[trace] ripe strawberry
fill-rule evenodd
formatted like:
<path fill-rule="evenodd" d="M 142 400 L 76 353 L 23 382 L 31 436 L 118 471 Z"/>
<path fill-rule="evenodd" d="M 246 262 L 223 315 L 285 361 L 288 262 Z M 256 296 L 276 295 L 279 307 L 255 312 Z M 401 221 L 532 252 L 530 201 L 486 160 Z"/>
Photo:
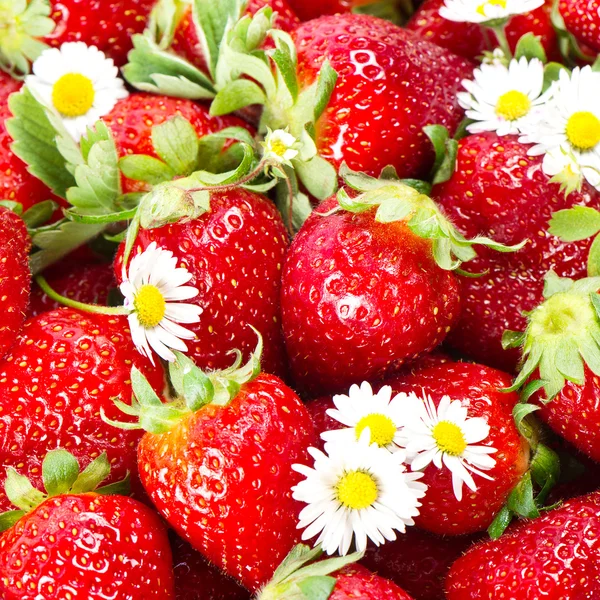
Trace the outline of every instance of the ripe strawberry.
<path fill-rule="evenodd" d="M 286 369 L 280 321 L 280 292 L 281 270 L 287 246 L 287 235 L 282 221 L 273 204 L 264 197 L 240 188 L 211 194 L 211 210 L 194 220 L 140 231 L 133 247 L 133 253 L 144 251 L 153 241 L 181 259 L 181 263 L 194 277 L 188 284 L 200 290 L 199 295 L 191 301 L 204 309 L 199 322 L 189 327 L 198 337 L 188 343 L 189 354 L 201 368 L 215 369 L 224 368 L 232 363 L 231 349 L 237 347 L 247 356 L 255 346 L 255 336 L 248 324 L 259 330 L 265 342 L 263 365 L 266 372 L 284 374 Z M 116 265 L 117 278 L 122 277 L 121 260 L 123 249 L 122 245 Z"/>
<path fill-rule="evenodd" d="M 118 396 L 127 397 L 131 392 L 130 371 L 133 365 L 143 369 L 156 389 L 163 389 L 163 376 L 160 370 L 152 370 L 149 361 L 135 351 L 125 317 L 88 314 L 65 308 L 42 314 L 28 321 L 12 350 L 0 365 L 0 464 L 17 468 L 38 484 L 42 457 L 50 450 L 59 447 L 66 448 L 78 457 L 96 456 L 106 450 L 113 469 L 113 477 L 120 480 L 129 471 L 136 482 L 136 445 L 141 435 L 137 432 L 118 431 L 102 421 L 99 411 L 104 410 L 109 417 L 119 414 L 110 399 Z M 9 505 L 4 494 L 0 492 L 0 511 Z"/>
<path fill-rule="evenodd" d="M 174 600 L 171 554 L 165 527 L 153 510 L 128 497 L 105 495 L 109 490 L 96 489 L 110 468 L 106 455 L 102 455 L 80 475 L 76 459 L 65 450 L 55 450 L 44 459 L 44 478 L 47 495 L 33 489 L 27 479 L 11 469 L 7 474 L 6 491 L 21 510 L 3 515 L 17 521 L 0 536 L 0 594 L 3 600 L 64 600 L 69 599 L 104 600 L 109 597 L 127 600 Z"/>
<path fill-rule="evenodd" d="M 127 54 L 132 47 L 131 36 L 143 31 L 156 0 L 51 0 L 52 10 L 51 17 L 57 25 L 53 32 L 45 37 L 44 41 L 55 48 L 66 42 L 81 41 L 97 47 L 113 60 L 118 67 L 126 63 Z"/>
<path fill-rule="evenodd" d="M 313 84 L 322 65 L 327 59 L 339 76 L 329 104 L 316 124 L 316 142 L 320 154 L 338 167 L 345 161 L 351 168 L 377 176 L 386 165 L 394 165 L 400 177 L 416 177 L 426 175 L 433 162 L 433 151 L 422 129 L 426 124 L 441 123 L 454 132 L 464 115 L 456 100 L 456 93 L 461 87 L 461 80 L 472 75 L 472 65 L 465 60 L 427 42 L 387 21 L 366 15 L 345 14 L 323 17 L 303 24 L 293 33 L 298 52 L 298 78 L 302 89 Z"/>
<path fill-rule="evenodd" d="M 520 600 L 537 600 L 541 598 L 550 598 L 575 600 L 600 597 L 600 579 L 598 571 L 600 556 L 600 539 L 598 532 L 600 525 L 600 492 L 568 501 L 560 507 L 530 522 L 522 523 L 499 539 L 476 545 L 454 564 L 447 579 L 446 590 L 448 600 L 479 600 L 483 598 L 514 598 Z"/>
<path fill-rule="evenodd" d="M 351 383 L 380 378 L 401 368 L 404 363 L 437 346 L 451 329 L 459 310 L 458 284 L 453 273 L 440 268 L 433 258 L 431 241 L 418 238 L 404 222 L 382 223 L 376 221 L 373 212 L 356 214 L 342 210 L 328 216 L 321 216 L 337 206 L 336 198 L 324 202 L 306 222 L 292 243 L 287 257 L 282 280 L 282 313 L 285 339 L 293 375 L 297 384 L 312 395 L 349 389 Z"/>
<path fill-rule="evenodd" d="M 171 539 L 171 546 L 173 554 L 173 559 L 175 583 L 175 596 L 177 600 L 250 600 L 250 593 L 216 567 L 207 562 L 202 555 L 186 542 L 174 534 Z"/>
<path fill-rule="evenodd" d="M 147 429 L 138 446 L 138 466 L 145 489 L 158 510 L 180 536 L 189 542 L 214 564 L 238 580 L 251 591 L 255 591 L 271 577 L 277 565 L 297 541 L 299 534 L 296 526 L 299 507 L 291 496 L 291 489 L 302 477 L 290 467 L 307 459 L 307 448 L 314 443 L 315 436 L 311 418 L 295 393 L 274 376 L 260 373 L 259 349 L 247 365 L 240 367 L 240 359 L 230 370 L 204 373 L 182 354 L 170 367 L 171 379 L 178 398 L 168 405 L 163 404 L 136 370 L 132 372 L 136 401 L 126 412 L 140 415 L 140 425 Z"/>
<path fill-rule="evenodd" d="M 194 21 L 191 7 L 182 16 L 175 29 L 171 50 L 182 56 L 203 71 L 207 71 L 206 59 L 202 48 L 201 35 L 197 26 Z M 298 18 L 288 4 L 288 0 L 249 0 L 244 14 L 252 16 L 265 6 L 270 6 L 275 13 L 274 24 L 275 28 L 288 32 L 293 31 L 300 23 Z"/>
<path fill-rule="evenodd" d="M 478 257 L 469 264 L 469 271 L 486 274 L 478 278 L 460 278 L 462 306 L 459 322 L 449 336 L 448 344 L 461 353 L 479 362 L 513 372 L 519 357 L 518 350 L 502 350 L 501 336 L 507 329 L 522 331 L 525 325 L 523 312 L 533 309 L 542 299 L 543 277 L 550 268 L 562 276 L 579 278 L 585 275 L 590 240 L 567 244 L 548 232 L 548 222 L 555 211 L 577 205 L 600 206 L 600 194 L 585 183 L 581 192 L 574 191 L 565 198 L 558 183 L 551 183 L 542 170 L 542 158 L 527 156 L 528 146 L 520 144 L 515 136 L 499 137 L 493 133 L 468 136 L 460 141 L 456 169 L 450 181 L 433 187 L 432 196 L 462 233 L 468 236 L 480 233 L 488 234 L 507 245 L 528 238 L 527 246 L 512 255 L 493 255 L 482 249 Z"/>
<path fill-rule="evenodd" d="M 115 140 L 116 147 L 121 157 L 133 154 L 141 154 L 158 158 L 152 142 L 152 127 L 161 124 L 176 115 L 180 115 L 190 122 L 199 137 L 217 132 L 227 127 L 249 127 L 243 120 L 231 116 L 219 117 L 212 117 L 207 106 L 184 99 L 141 93 L 135 93 L 119 101 L 112 111 L 102 119 L 110 128 Z M 147 188 L 143 183 L 123 178 L 123 192 L 143 191 Z"/>
<path fill-rule="evenodd" d="M 24 211 L 39 202 L 55 198 L 47 186 L 27 171 L 27 165 L 12 152 L 10 148 L 13 140 L 6 128 L 5 121 L 13 116 L 8 106 L 8 99 L 10 95 L 20 90 L 23 83 L 0 71 L 0 199 L 21 203 Z"/>
<path fill-rule="evenodd" d="M 31 242 L 25 224 L 15 213 L 4 207 L 0 206 L 0 311 L 2 315 L 0 319 L 0 359 L 6 354 L 15 341 L 24 321 L 29 300 L 30 284 L 30 275 L 28 259 Z"/>
<path fill-rule="evenodd" d="M 468 59 L 476 60 L 487 50 L 491 50 L 489 43 L 486 39 L 482 28 L 478 25 L 465 22 L 452 22 L 445 19 L 439 14 L 439 10 L 444 4 L 444 0 L 425 0 L 407 24 L 406 28 L 414 32 L 423 38 Z M 558 59 L 559 55 L 557 43 L 557 37 L 551 21 L 552 2 L 548 1 L 544 5 L 529 13 L 512 17 L 506 28 L 507 39 L 513 53 L 520 38 L 528 32 L 540 37 L 543 48 L 551 59 Z M 495 42 L 494 34 L 489 31 L 488 36 Z"/>
<path fill-rule="evenodd" d="M 355 598 L 368 598 L 372 600 L 412 600 L 410 596 L 396 585 L 390 581 L 371 572 L 367 569 L 359 565 L 350 565 L 339 571 L 336 575 L 336 583 L 332 593 L 329 597 L 329 600 L 351 600 Z"/>
<path fill-rule="evenodd" d="M 597 0 L 560 0 L 558 7 L 561 16 L 563 17 L 566 29 L 577 38 L 578 41 L 588 46 L 594 51 L 600 51 L 600 2 Z"/>
<path fill-rule="evenodd" d="M 44 272 L 44 277 L 52 289 L 61 295 L 80 302 L 107 305 L 109 293 L 117 287 L 111 263 L 96 263 L 92 262 L 81 264 L 73 263 L 73 257 L 69 255 L 67 259 L 49 269 Z M 60 308 L 61 304 L 47 296 L 36 284 L 32 290 L 29 307 L 28 317 L 36 316 L 44 312 Z"/>
<path fill-rule="evenodd" d="M 290 0 L 290 4 L 298 16 L 303 21 L 308 21 L 324 15 L 332 15 L 336 14 L 349 13 L 358 8 L 368 5 L 377 3 L 378 0 Z"/>

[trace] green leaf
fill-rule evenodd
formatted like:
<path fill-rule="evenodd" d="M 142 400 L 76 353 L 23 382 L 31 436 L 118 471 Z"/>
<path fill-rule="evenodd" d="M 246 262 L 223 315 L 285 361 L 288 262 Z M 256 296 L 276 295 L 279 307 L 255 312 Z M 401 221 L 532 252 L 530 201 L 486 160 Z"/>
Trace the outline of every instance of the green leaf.
<path fill-rule="evenodd" d="M 539 59 L 543 63 L 547 63 L 547 58 L 546 53 L 542 44 L 540 36 L 537 36 L 530 32 L 528 32 L 520 38 L 516 46 L 514 58 L 518 60 L 523 57 L 528 61 L 530 61 L 535 58 Z"/>
<path fill-rule="evenodd" d="M 23 214 L 23 205 L 18 202 L 7 200 L 0 200 L 0 206 L 4 207 L 11 211 L 20 216 Z"/>
<path fill-rule="evenodd" d="M 543 444 L 539 444 L 536 449 L 535 453 L 530 466 L 532 476 L 534 481 L 541 489 L 536 498 L 536 503 L 540 506 L 544 503 L 550 490 L 555 486 L 560 477 L 560 460 L 557 454 L 552 450 Z"/>
<path fill-rule="evenodd" d="M 219 116 L 231 113 L 250 105 L 266 103 L 266 97 L 264 92 L 259 85 L 252 81 L 245 79 L 239 79 L 231 82 L 219 91 L 211 105 L 211 114 L 215 116 Z"/>
<path fill-rule="evenodd" d="M 27 511 L 23 510 L 12 510 L 0 514 L 0 533 L 1 533 L 9 529 L 17 523 L 21 518 L 27 514 Z"/>
<path fill-rule="evenodd" d="M 507 330 L 503 333 L 501 342 L 503 349 L 513 348 L 517 348 L 521 347 L 525 339 L 525 333 L 512 331 Z"/>
<path fill-rule="evenodd" d="M 169 166 L 159 159 L 146 155 L 129 155 L 119 159 L 119 167 L 124 176 L 135 181 L 140 181 L 148 183 L 152 185 L 156 185 L 165 181 L 170 181 L 175 177 L 175 173 Z"/>
<path fill-rule="evenodd" d="M 28 228 L 31 229 L 39 227 L 49 221 L 58 207 L 57 203 L 51 200 L 46 200 L 35 204 L 22 214 L 22 218 Z"/>
<path fill-rule="evenodd" d="M 106 214 L 92 215 L 79 214 L 73 209 L 65 211 L 65 216 L 70 220 L 74 222 L 93 225 L 99 225 L 131 220 L 135 215 L 137 211 L 137 208 L 133 208 Z"/>
<path fill-rule="evenodd" d="M 269 54 L 270 56 L 277 66 L 278 72 L 286 86 L 294 102 L 295 102 L 298 96 L 298 82 L 296 74 L 296 67 L 295 60 L 286 46 L 282 45 Z"/>
<path fill-rule="evenodd" d="M 591 245 L 589 250 L 587 268 L 587 273 L 589 277 L 596 277 L 600 276 L 600 236 L 596 236 Z"/>
<path fill-rule="evenodd" d="M 544 385 L 544 381 L 537 379 L 527 383 L 527 385 L 521 390 L 520 395 L 520 403 L 527 403 L 533 395 L 541 389 L 542 389 Z"/>
<path fill-rule="evenodd" d="M 151 12 L 149 21 L 145 32 L 145 36 L 153 40 L 161 49 L 166 50 L 171 46 L 176 28 L 176 27 L 189 5 L 186 0 L 159 0 L 155 5 Z"/>
<path fill-rule="evenodd" d="M 338 180 L 337 173 L 333 165 L 319 155 L 306 162 L 298 161 L 294 161 L 293 164 L 299 179 L 300 179 L 309 193 L 319 200 L 323 200 L 329 198 L 336 192 L 338 185 Z"/>
<path fill-rule="evenodd" d="M 67 493 L 73 484 L 77 480 L 79 473 L 79 464 L 73 455 L 67 451 L 62 449 L 49 451 L 42 462 L 42 476 L 45 488 L 48 496 L 55 496 Z"/>
<path fill-rule="evenodd" d="M 333 68 L 328 60 L 325 60 L 320 70 L 317 81 L 317 86 L 315 91 L 314 106 L 314 121 L 316 122 L 321 116 L 327 107 L 329 103 L 337 82 L 338 74 Z"/>
<path fill-rule="evenodd" d="M 442 163 L 446 153 L 446 142 L 450 137 L 448 129 L 441 125 L 431 125 L 423 127 L 423 130 L 430 140 L 434 148 L 435 154 L 435 160 L 432 172 L 436 172 Z"/>
<path fill-rule="evenodd" d="M 600 211 L 593 208 L 581 206 L 554 212 L 550 221 L 549 233 L 560 238 L 564 241 L 571 242 L 586 239 L 595 235 L 600 231 Z"/>
<path fill-rule="evenodd" d="M 184 374 L 182 380 L 184 397 L 186 404 L 190 411 L 195 412 L 207 404 L 211 402 L 214 396 L 214 387 L 209 377 L 198 367 L 194 367 L 188 372 Z"/>
<path fill-rule="evenodd" d="M 95 491 L 98 487 L 110 474 L 110 463 L 105 452 L 87 465 L 87 466 L 78 476 L 71 488 L 71 494 L 77 494 Z"/>
<path fill-rule="evenodd" d="M 539 517 L 540 513 L 534 499 L 533 486 L 531 473 L 527 471 L 510 495 L 507 504 L 508 508 L 514 513 L 522 517 L 531 519 Z"/>
<path fill-rule="evenodd" d="M 9 98 L 8 105 L 14 117 L 6 121 L 6 127 L 14 141 L 10 149 L 28 165 L 28 170 L 36 177 L 40 179 L 58 196 L 65 198 L 67 189 L 75 184 L 74 178 L 67 168 L 67 162 L 58 149 L 56 140 L 58 133 L 49 118 L 46 110 L 43 106 L 32 94 L 26 86 L 18 93 L 12 94 Z"/>
<path fill-rule="evenodd" d="M 559 76 L 561 71 L 567 67 L 559 63 L 555 62 L 550 62 L 545 66 L 544 73 L 544 79 L 543 92 L 547 91 L 554 82 L 559 80 Z"/>
<path fill-rule="evenodd" d="M 297 584 L 307 600 L 328 600 L 337 582 L 337 581 L 334 577 L 326 576 L 314 576 L 312 577 L 308 577 Z"/>
<path fill-rule="evenodd" d="M 509 509 L 507 505 L 504 505 L 500 511 L 499 511 L 494 520 L 487 530 L 491 539 L 496 539 L 500 538 L 510 524 L 515 514 Z"/>
<path fill-rule="evenodd" d="M 5 483 L 5 492 L 7 497 L 13 505 L 22 510 L 28 511 L 34 509 L 46 499 L 46 495 L 34 488 L 28 478 L 19 474 L 12 468 L 8 468 Z"/>
<path fill-rule="evenodd" d="M 458 149 L 458 141 L 450 137 L 448 130 L 444 127 L 440 125 L 433 125 L 422 128 L 431 141 L 434 147 L 436 157 L 432 171 L 432 184 L 434 185 L 446 182 L 452 177 L 456 168 L 456 164 Z"/>
<path fill-rule="evenodd" d="M 154 126 L 152 130 L 152 139 L 154 148 L 159 157 L 173 170 L 176 175 L 186 176 L 192 173 L 197 166 L 199 147 L 199 141 L 195 130 L 189 121 L 180 116 L 174 116 L 162 124 Z"/>

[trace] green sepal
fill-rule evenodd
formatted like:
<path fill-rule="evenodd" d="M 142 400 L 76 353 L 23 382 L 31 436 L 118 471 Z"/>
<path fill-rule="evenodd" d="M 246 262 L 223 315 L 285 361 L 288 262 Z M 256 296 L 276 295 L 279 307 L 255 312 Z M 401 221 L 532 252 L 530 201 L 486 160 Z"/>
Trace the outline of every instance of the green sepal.
<path fill-rule="evenodd" d="M 594 239 L 590 247 L 588 255 L 587 269 L 587 273 L 589 277 L 600 277 L 600 235 L 597 235 Z"/>
<path fill-rule="evenodd" d="M 196 132 L 191 123 L 181 116 L 174 116 L 163 123 L 152 127 L 152 138 L 153 146 L 157 154 L 170 168 L 176 175 L 185 176 L 191 174 L 197 165 L 199 142 Z"/>
<path fill-rule="evenodd" d="M 525 334 L 522 332 L 517 332 L 508 330 L 503 333 L 501 341 L 502 347 L 503 349 L 516 348 L 520 348 L 523 344 L 525 340 Z"/>
<path fill-rule="evenodd" d="M 22 510 L 30 511 L 46 499 L 46 495 L 33 487 L 31 483 L 27 477 L 19 474 L 16 470 L 11 467 L 6 471 L 5 490 L 6 496 L 12 504 Z"/>
<path fill-rule="evenodd" d="M 518 60 L 524 57 L 528 62 L 535 58 L 540 60 L 543 64 L 547 62 L 547 58 L 546 53 L 542 44 L 540 36 L 537 36 L 530 32 L 528 32 L 519 39 L 515 51 L 514 58 Z"/>
<path fill-rule="evenodd" d="M 314 103 L 314 111 L 313 115 L 315 123 L 319 119 L 327 107 L 329 103 L 337 82 L 338 74 L 333 68 L 328 60 L 325 60 L 322 66 L 317 79 L 317 85 L 315 90 Z"/>
<path fill-rule="evenodd" d="M 514 517 L 514 515 L 507 505 L 505 504 L 497 514 L 494 519 L 494 520 L 487 530 L 489 537 L 494 540 L 500 538 L 512 521 Z"/>
<path fill-rule="evenodd" d="M 77 479 L 79 474 L 79 465 L 74 456 L 67 451 L 62 449 L 58 449 L 49 452 L 45 457 L 42 464 L 42 475 L 44 486 L 49 497 L 64 494 L 71 488 Z"/>
<path fill-rule="evenodd" d="M 539 517 L 540 514 L 539 509 L 535 502 L 532 477 L 531 473 L 528 470 L 524 475 L 519 483 L 510 493 L 507 503 L 507 507 L 515 514 L 524 518 L 533 519 Z"/>
<path fill-rule="evenodd" d="M 259 104 L 263 104 L 267 101 L 265 94 L 261 87 L 253 81 L 244 79 L 239 79 L 230 82 L 219 91 L 211 104 L 211 115 L 218 116 L 229 114 L 250 105 Z"/>
<path fill-rule="evenodd" d="M 352 12 L 356 14 L 364 14 L 369 15 L 390 21 L 399 26 L 404 26 L 414 11 L 414 7 L 411 0 L 375 0 L 369 3 L 352 7 Z"/>
<path fill-rule="evenodd" d="M 22 214 L 21 217 L 28 229 L 35 229 L 47 223 L 58 208 L 58 204 L 51 200 L 46 200 L 35 204 Z"/>
<path fill-rule="evenodd" d="M 528 440 L 530 446 L 536 446 L 539 435 L 537 429 L 538 427 L 528 417 L 534 412 L 540 409 L 541 407 L 531 404 L 521 402 L 516 404 L 513 410 L 513 417 L 518 430 L 523 437 Z"/>
<path fill-rule="evenodd" d="M 11 211 L 20 216 L 23 214 L 23 205 L 19 202 L 8 200 L 0 200 L 0 206 L 4 207 Z"/>
<path fill-rule="evenodd" d="M 296 174 L 293 168 L 283 165 L 283 170 L 286 176 L 281 178 L 275 189 L 275 202 L 278 209 L 288 230 L 296 234 L 313 211 L 309 197 L 300 191 Z"/>
<path fill-rule="evenodd" d="M 548 230 L 550 234 L 558 237 L 562 240 L 568 242 L 580 241 L 596 235 L 600 232 L 600 211 L 590 207 L 581 206 L 577 206 L 572 208 L 554 212 L 550 221 Z"/>
<path fill-rule="evenodd" d="M 160 49 L 166 50 L 171 46 L 177 26 L 183 16 L 189 7 L 189 3 L 185 0 L 159 0 L 152 10 L 145 33 L 145 36 L 154 41 Z"/>
<path fill-rule="evenodd" d="M 16 524 L 21 518 L 27 514 L 27 511 L 23 510 L 12 510 L 0 514 L 0 533 L 4 532 Z"/>
<path fill-rule="evenodd" d="M 563 70 L 567 70 L 565 66 L 559 63 L 555 62 L 550 62 L 545 65 L 544 70 L 544 79 L 542 92 L 546 92 L 553 83 L 559 80 L 560 72 Z"/>
<path fill-rule="evenodd" d="M 328 600 L 337 582 L 337 581 L 334 577 L 326 576 L 310 576 L 305 579 L 297 583 L 297 585 L 307 600 Z"/>
<path fill-rule="evenodd" d="M 119 161 L 119 167 L 124 176 L 135 181 L 141 181 L 152 185 L 156 185 L 165 181 L 171 181 L 175 176 L 175 172 L 167 165 L 163 161 L 151 156 L 145 155 L 129 155 L 122 157 Z"/>
<path fill-rule="evenodd" d="M 443 183 L 450 180 L 455 171 L 458 151 L 458 141 L 450 137 L 450 135 L 446 127 L 439 125 L 431 125 L 423 128 L 423 130 L 428 137 L 433 145 L 436 157 L 432 171 L 432 184 L 435 185 Z"/>
<path fill-rule="evenodd" d="M 544 444 L 538 444 L 531 462 L 530 467 L 532 478 L 540 489 L 535 499 L 537 506 L 542 507 L 546 500 L 549 493 L 559 480 L 561 471 L 559 458 L 557 454 Z"/>

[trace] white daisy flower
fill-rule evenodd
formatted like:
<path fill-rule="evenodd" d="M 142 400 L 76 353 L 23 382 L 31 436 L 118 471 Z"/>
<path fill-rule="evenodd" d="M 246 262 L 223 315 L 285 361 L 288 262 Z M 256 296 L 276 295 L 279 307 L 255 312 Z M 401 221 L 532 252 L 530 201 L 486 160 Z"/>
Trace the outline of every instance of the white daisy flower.
<path fill-rule="evenodd" d="M 560 155 L 560 148 L 563 152 L 563 156 L 568 158 L 567 164 L 575 162 L 586 180 L 593 186 L 600 190 L 600 105 L 597 100 L 600 95 L 600 73 L 595 72 L 587 66 L 582 68 L 576 67 L 571 74 L 565 69 L 560 71 L 559 80 L 552 86 L 552 97 L 541 109 L 536 118 L 525 124 L 520 142 L 534 144 L 529 150 L 529 155 L 551 155 L 549 159 L 544 158 L 543 168 L 547 175 L 556 176 L 557 160 L 564 164 L 564 159 Z"/>
<path fill-rule="evenodd" d="M 291 167 L 291 161 L 299 155 L 299 142 L 294 136 L 287 131 L 280 129 L 273 131 L 269 129 L 264 142 L 261 143 L 264 149 L 264 158 L 278 164 L 285 164 Z"/>
<path fill-rule="evenodd" d="M 466 116 L 476 122 L 467 127 L 469 133 L 478 133 L 495 130 L 499 136 L 518 134 L 550 96 L 550 92 L 542 93 L 544 81 L 544 64 L 536 58 L 529 61 L 523 56 L 520 60 L 511 60 L 508 67 L 501 64 L 483 64 L 473 72 L 473 80 L 463 80 L 462 85 L 468 91 L 457 93 L 458 101 L 462 108 L 466 109 Z"/>
<path fill-rule="evenodd" d="M 328 409 L 326 414 L 347 427 L 321 433 L 322 440 L 334 442 L 338 440 L 355 441 L 359 439 L 365 429 L 370 429 L 370 442 L 394 452 L 398 450 L 403 438 L 399 429 L 403 407 L 402 402 L 406 398 L 406 394 L 399 394 L 392 397 L 392 390 L 390 386 L 383 386 L 378 393 L 374 394 L 370 384 L 365 381 L 360 386 L 352 384 L 348 395 L 336 395 L 332 398 L 337 409 Z"/>
<path fill-rule="evenodd" d="M 514 15 L 522 14 L 530 12 L 543 5 L 545 0 L 445 0 L 444 6 L 440 7 L 439 14 L 445 19 L 456 22 L 484 23 L 497 20 L 505 20 Z"/>
<path fill-rule="evenodd" d="M 42 102 L 57 113 L 61 117 L 65 127 L 75 140 L 79 141 L 88 126 L 92 126 L 103 116 L 109 113 L 118 101 L 128 96 L 123 80 L 118 77 L 118 69 L 113 62 L 94 46 L 88 46 L 82 42 L 63 43 L 60 49 L 54 48 L 44 50 L 32 66 L 33 74 L 26 77 L 25 81 L 27 85 Z"/>
<path fill-rule="evenodd" d="M 406 472 L 404 464 L 405 451 L 391 453 L 375 444 L 369 445 L 369 432 L 365 430 L 358 441 L 327 443 L 324 452 L 310 447 L 309 452 L 315 461 L 314 468 L 302 465 L 292 465 L 294 469 L 307 478 L 293 488 L 293 498 L 308 505 L 300 512 L 298 528 L 303 529 L 302 540 L 308 540 L 319 534 L 316 545 L 320 544 L 329 555 L 337 551 L 342 555 L 346 555 L 354 538 L 356 549 L 361 552 L 367 547 L 367 537 L 377 545 L 396 539 L 396 531 L 405 532 L 406 526 L 414 524 L 413 517 L 418 516 L 421 504 L 418 500 L 424 496 L 427 486 L 418 481 L 423 474 Z"/>
<path fill-rule="evenodd" d="M 203 308 L 181 301 L 196 297 L 199 292 L 195 287 L 185 285 L 193 276 L 183 267 L 177 268 L 178 259 L 174 257 L 173 253 L 157 246 L 156 242 L 152 242 L 146 249 L 131 260 L 126 278 L 120 285 L 121 292 L 125 298 L 125 308 L 131 311 L 128 317 L 133 341 L 138 351 L 149 358 L 154 365 L 152 350 L 166 361 L 173 362 L 176 358 L 171 349 L 183 352 L 187 351 L 187 345 L 181 340 L 194 338 L 195 334 L 177 323 L 197 323 Z"/>
<path fill-rule="evenodd" d="M 474 492 L 477 487 L 470 472 L 492 481 L 492 478 L 482 471 L 491 470 L 497 462 L 488 454 L 496 453 L 496 449 L 489 446 L 472 445 L 487 439 L 491 428 L 483 418 L 468 418 L 468 412 L 459 399 L 452 401 L 447 395 L 442 398 L 437 408 L 430 397 L 420 398 L 413 392 L 405 404 L 403 433 L 406 439 L 407 459 L 413 471 L 422 471 L 432 462 L 438 469 L 447 468 L 452 472 L 453 491 L 458 501 L 462 500 L 462 488 L 464 482 Z"/>

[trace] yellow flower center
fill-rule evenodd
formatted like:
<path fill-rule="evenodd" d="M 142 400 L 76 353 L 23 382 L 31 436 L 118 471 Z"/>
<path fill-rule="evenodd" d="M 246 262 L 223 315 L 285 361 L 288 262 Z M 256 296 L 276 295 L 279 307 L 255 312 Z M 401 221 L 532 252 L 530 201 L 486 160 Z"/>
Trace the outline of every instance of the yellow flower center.
<path fill-rule="evenodd" d="M 145 328 L 152 328 L 157 326 L 164 317 L 166 310 L 166 303 L 164 297 L 157 287 L 149 284 L 145 284 L 139 289 L 134 299 L 134 307 L 140 324 Z"/>
<path fill-rule="evenodd" d="M 514 121 L 526 115 L 531 110 L 531 101 L 524 93 L 514 90 L 512 90 L 499 97 L 496 107 L 496 114 L 501 117 L 509 121 Z"/>
<path fill-rule="evenodd" d="M 52 101 L 54 106 L 61 115 L 68 117 L 76 117 L 84 115 L 88 112 L 93 105 L 95 97 L 95 92 L 92 81 L 85 76 L 77 73 L 68 73 L 59 78 L 54 85 L 52 91 Z"/>
<path fill-rule="evenodd" d="M 275 139 L 271 144 L 271 151 L 275 154 L 280 157 L 283 157 L 288 148 L 284 142 L 278 139 Z"/>
<path fill-rule="evenodd" d="M 397 430 L 397 428 L 391 418 L 382 414 L 374 413 L 360 419 L 355 428 L 357 441 L 366 427 L 369 428 L 371 436 L 370 443 L 375 443 L 381 447 L 385 447 L 392 443 Z"/>
<path fill-rule="evenodd" d="M 583 151 L 593 149 L 600 141 L 600 120 L 593 113 L 586 111 L 580 111 L 573 114 L 569 119 L 567 123 L 566 132 L 567 137 L 570 143 L 576 148 Z"/>
<path fill-rule="evenodd" d="M 337 497 L 341 504 L 348 508 L 355 510 L 360 510 L 371 506 L 377 499 L 379 494 L 377 484 L 373 477 L 369 474 L 362 471 L 352 471 L 340 478 L 336 487 Z"/>
<path fill-rule="evenodd" d="M 486 16 L 486 10 L 485 10 L 487 6 L 497 6 L 502 8 L 506 10 L 507 0 L 489 0 L 479 5 L 476 12 L 483 16 Z"/>
<path fill-rule="evenodd" d="M 441 451 L 452 456 L 460 456 L 468 446 L 463 433 L 459 426 L 453 423 L 446 421 L 440 421 L 434 428 L 432 433 L 438 447 Z"/>

